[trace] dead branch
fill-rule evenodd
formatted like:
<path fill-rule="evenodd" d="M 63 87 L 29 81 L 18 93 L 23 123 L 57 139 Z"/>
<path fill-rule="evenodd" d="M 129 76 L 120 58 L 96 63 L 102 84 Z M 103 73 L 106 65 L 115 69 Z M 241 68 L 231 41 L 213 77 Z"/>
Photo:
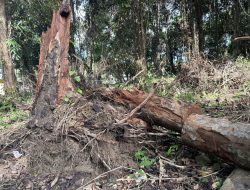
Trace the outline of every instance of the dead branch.
<path fill-rule="evenodd" d="M 142 70 L 138 72 L 138 73 L 125 83 L 125 87 L 126 86 L 131 82 L 133 81 L 139 76 L 143 73 L 144 73 L 145 70 L 143 68 Z"/>
<path fill-rule="evenodd" d="M 237 37 L 233 39 L 234 42 L 239 41 L 250 41 L 250 36 L 243 36 L 241 37 Z"/>
<path fill-rule="evenodd" d="M 122 124 L 124 123 L 131 118 L 145 105 L 154 94 L 155 90 L 155 87 L 153 90 L 142 103 L 132 110 L 128 116 L 121 120 L 116 123 L 118 124 Z"/>

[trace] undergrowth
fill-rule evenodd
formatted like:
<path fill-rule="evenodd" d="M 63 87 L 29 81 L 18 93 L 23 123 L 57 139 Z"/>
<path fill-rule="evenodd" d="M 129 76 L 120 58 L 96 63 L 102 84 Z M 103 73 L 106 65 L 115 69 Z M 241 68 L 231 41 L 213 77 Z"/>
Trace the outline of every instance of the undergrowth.
<path fill-rule="evenodd" d="M 183 65 L 178 76 L 169 75 L 163 76 L 158 76 L 149 72 L 149 73 L 143 80 L 135 81 L 131 84 L 126 86 L 121 84 L 120 87 L 127 89 L 137 88 L 149 92 L 156 82 L 159 85 L 156 91 L 156 95 L 172 98 L 186 102 L 200 104 L 205 113 L 209 114 L 215 117 L 222 117 L 229 116 L 229 119 L 236 121 L 250 122 L 250 108 L 249 104 L 250 90 L 250 60 L 240 57 L 234 61 L 217 60 L 211 61 L 202 57 L 195 57 L 190 60 L 190 62 Z"/>
<path fill-rule="evenodd" d="M 26 96 L 10 96 L 0 97 L 0 130 L 2 130 L 6 128 L 11 126 L 14 123 L 23 121 L 29 117 L 29 113 L 28 111 L 24 111 L 21 107 L 21 105 L 28 104 L 30 104 L 31 100 L 30 96 Z"/>

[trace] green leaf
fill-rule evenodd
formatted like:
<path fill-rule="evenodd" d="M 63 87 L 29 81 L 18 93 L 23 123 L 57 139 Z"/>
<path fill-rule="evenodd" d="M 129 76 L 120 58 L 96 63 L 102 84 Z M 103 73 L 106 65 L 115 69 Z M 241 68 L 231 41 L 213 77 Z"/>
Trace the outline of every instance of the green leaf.
<path fill-rule="evenodd" d="M 140 176 L 142 176 L 146 175 L 144 171 L 145 170 L 140 169 L 136 171 Z"/>
<path fill-rule="evenodd" d="M 140 163 L 140 167 L 148 168 L 152 167 L 153 163 L 154 165 L 155 160 L 152 160 L 147 157 L 143 157 L 143 159 Z"/>
<path fill-rule="evenodd" d="M 179 147 L 178 145 L 174 145 L 170 146 L 166 153 L 167 156 L 169 157 L 173 157 L 176 153 L 178 151 Z"/>
<path fill-rule="evenodd" d="M 145 151 L 140 150 L 136 152 L 135 155 L 136 160 L 142 160 L 143 157 L 145 157 Z"/>
<path fill-rule="evenodd" d="M 79 88 L 78 87 L 77 92 L 82 95 L 83 95 L 83 91 Z"/>
<path fill-rule="evenodd" d="M 81 80 L 80 76 L 75 76 L 74 79 L 75 81 L 80 82 Z"/>
<path fill-rule="evenodd" d="M 69 75 L 71 76 L 76 75 L 76 71 L 71 71 L 73 70 L 69 71 Z"/>

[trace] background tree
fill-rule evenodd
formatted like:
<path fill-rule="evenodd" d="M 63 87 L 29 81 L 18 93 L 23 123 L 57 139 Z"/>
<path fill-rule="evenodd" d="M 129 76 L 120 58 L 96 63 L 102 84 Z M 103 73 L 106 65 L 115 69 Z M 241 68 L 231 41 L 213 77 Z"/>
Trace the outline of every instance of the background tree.
<path fill-rule="evenodd" d="M 15 77 L 14 68 L 10 54 L 10 53 L 7 46 L 9 41 L 9 36 L 10 32 L 8 26 L 8 21 L 6 15 L 6 11 L 5 0 L 0 0 L 0 62 L 3 66 L 4 74 L 4 85 L 6 93 L 12 93 L 16 91 L 16 86 Z"/>
<path fill-rule="evenodd" d="M 188 62 L 192 56 L 197 54 L 204 55 L 211 60 L 216 59 L 230 58 L 235 59 L 241 55 L 249 58 L 249 43 L 244 41 L 234 42 L 234 37 L 249 35 L 250 28 L 249 19 L 249 4 L 247 0 L 239 0 L 221 1 L 217 0 L 211 1 L 206 0 L 198 1 L 177 0 L 173 1 L 165 0 L 148 0 L 144 1 L 120 0 L 115 1 L 105 0 L 70 0 L 73 14 L 70 47 L 70 55 L 73 69 L 78 70 L 81 75 L 87 75 L 92 77 L 92 81 L 110 81 L 111 78 L 114 83 L 126 82 L 143 68 L 150 74 L 159 76 L 177 74 L 179 66 Z M 35 81 L 38 62 L 38 57 L 40 46 L 40 36 L 42 32 L 46 30 L 50 23 L 52 13 L 59 5 L 61 1 L 57 0 L 34 0 L 30 1 L 22 0 L 11 0 L 7 2 L 7 15 L 11 20 L 11 35 L 8 41 L 11 57 L 16 69 L 20 70 L 21 75 L 26 75 L 31 81 Z M 80 60 L 75 55 L 82 60 L 77 67 L 73 65 Z"/>

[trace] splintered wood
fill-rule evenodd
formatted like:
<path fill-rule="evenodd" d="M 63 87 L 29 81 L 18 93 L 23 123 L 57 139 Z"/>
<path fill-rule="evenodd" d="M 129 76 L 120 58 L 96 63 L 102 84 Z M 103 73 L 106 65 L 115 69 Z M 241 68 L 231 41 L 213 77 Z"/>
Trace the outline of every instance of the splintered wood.
<path fill-rule="evenodd" d="M 68 55 L 70 36 L 71 9 L 67 4 L 65 8 L 61 7 L 60 11 L 54 12 L 52 21 L 51 26 L 46 32 L 42 34 L 42 41 L 40 51 L 40 55 L 38 73 L 36 89 L 36 95 L 35 100 L 33 105 L 32 114 L 34 117 L 29 123 L 29 127 L 34 127 L 39 119 L 43 119 L 50 115 L 56 107 L 63 99 L 68 92 L 73 90 L 73 86 L 70 80 L 69 73 L 69 64 Z"/>

